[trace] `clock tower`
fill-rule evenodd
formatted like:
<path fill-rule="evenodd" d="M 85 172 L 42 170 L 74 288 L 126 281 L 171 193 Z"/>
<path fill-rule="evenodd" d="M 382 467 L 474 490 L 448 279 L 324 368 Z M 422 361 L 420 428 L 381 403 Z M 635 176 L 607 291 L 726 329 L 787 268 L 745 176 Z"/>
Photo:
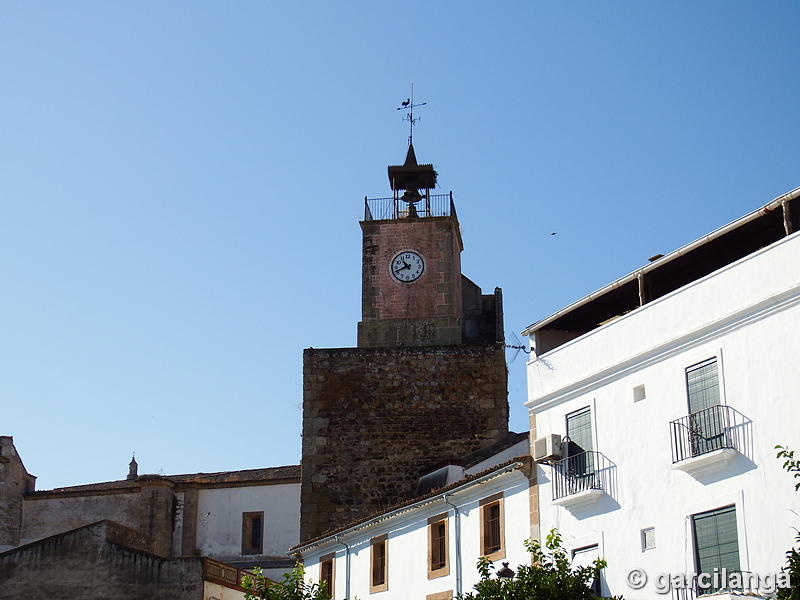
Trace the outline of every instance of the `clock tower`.
<path fill-rule="evenodd" d="M 366 200 L 362 232 L 362 318 L 358 325 L 358 347 L 304 350 L 304 372 L 301 498 L 301 541 L 305 541 L 415 497 L 419 477 L 445 464 L 457 464 L 460 458 L 504 440 L 508 434 L 507 371 L 505 361 L 501 290 L 484 296 L 479 287 L 461 274 L 462 239 L 452 194 L 433 194 L 438 176 L 431 164 L 418 164 L 410 139 L 404 165 L 387 167 L 392 197 Z"/>
<path fill-rule="evenodd" d="M 476 285 L 461 275 L 461 255 L 463 244 L 452 194 L 432 194 L 438 175 L 431 164 L 418 164 L 413 145 L 409 144 L 404 165 L 388 167 L 389 180 L 393 194 L 391 198 L 365 199 L 365 219 L 360 223 L 363 235 L 362 268 L 362 318 L 358 328 L 358 347 L 374 347 L 452 345 L 480 341 L 502 341 L 502 318 L 497 318 L 500 301 L 499 289 L 494 296 L 483 297 Z"/>
<path fill-rule="evenodd" d="M 417 164 L 414 148 L 410 143 L 403 166 L 389 166 L 388 172 L 393 198 L 365 199 L 365 219 L 360 223 L 363 234 L 362 277 L 362 320 L 358 325 L 358 347 L 378 347 L 461 344 L 462 338 L 460 256 L 463 245 L 451 195 L 431 195 L 438 176 L 431 164 Z"/>

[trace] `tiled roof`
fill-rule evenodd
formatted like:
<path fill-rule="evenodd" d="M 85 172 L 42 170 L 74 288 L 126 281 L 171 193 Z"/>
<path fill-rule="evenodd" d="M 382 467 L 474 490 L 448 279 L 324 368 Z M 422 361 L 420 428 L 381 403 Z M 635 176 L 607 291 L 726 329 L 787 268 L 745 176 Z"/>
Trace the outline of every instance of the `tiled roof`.
<path fill-rule="evenodd" d="M 492 474 L 500 475 L 502 472 L 530 468 L 531 462 L 531 455 L 525 455 L 505 462 L 459 480 L 443 488 L 433 490 L 424 496 L 417 497 L 388 508 L 380 513 L 356 520 L 344 526 L 331 530 L 320 536 L 309 540 L 290 548 L 289 553 L 297 552 L 302 548 L 312 546 L 326 539 L 358 526 L 366 524 L 372 521 L 380 521 L 405 508 L 410 510 L 415 504 L 426 504 L 426 501 L 469 484 L 479 479 L 483 479 Z"/>
<path fill-rule="evenodd" d="M 26 493 L 27 497 L 64 494 L 74 494 L 135 491 L 144 483 L 162 481 L 178 486 L 187 485 L 196 485 L 214 487 L 234 486 L 272 482 L 291 482 L 300 480 L 300 465 L 294 465 L 277 467 L 210 473 L 183 474 L 167 476 L 151 474 L 145 474 L 130 480 L 122 480 L 56 488 L 49 490 L 37 491 Z"/>

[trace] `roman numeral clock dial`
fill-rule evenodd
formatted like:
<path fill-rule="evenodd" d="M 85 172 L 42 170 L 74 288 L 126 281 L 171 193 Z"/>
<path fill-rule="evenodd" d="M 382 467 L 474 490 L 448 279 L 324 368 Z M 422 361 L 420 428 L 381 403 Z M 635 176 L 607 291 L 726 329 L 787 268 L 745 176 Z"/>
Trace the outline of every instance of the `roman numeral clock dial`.
<path fill-rule="evenodd" d="M 403 283 L 410 283 L 417 280 L 421 276 L 424 271 L 424 262 L 422 258 L 418 253 L 411 251 L 405 251 L 395 256 L 390 263 L 390 270 L 395 279 Z"/>

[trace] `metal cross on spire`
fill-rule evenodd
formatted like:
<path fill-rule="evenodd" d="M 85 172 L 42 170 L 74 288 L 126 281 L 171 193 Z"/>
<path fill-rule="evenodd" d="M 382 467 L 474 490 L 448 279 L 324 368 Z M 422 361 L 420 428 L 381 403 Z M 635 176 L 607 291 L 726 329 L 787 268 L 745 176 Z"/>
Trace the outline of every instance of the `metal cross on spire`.
<path fill-rule="evenodd" d="M 402 102 L 402 106 L 397 108 L 397 110 L 407 110 L 409 111 L 403 120 L 410 122 L 409 146 L 412 146 L 413 134 L 413 126 L 421 119 L 413 117 L 413 108 L 428 104 L 424 102 L 419 104 L 415 104 L 413 90 L 414 86 L 412 81 L 411 86 L 411 92 L 410 96 L 406 101 Z"/>

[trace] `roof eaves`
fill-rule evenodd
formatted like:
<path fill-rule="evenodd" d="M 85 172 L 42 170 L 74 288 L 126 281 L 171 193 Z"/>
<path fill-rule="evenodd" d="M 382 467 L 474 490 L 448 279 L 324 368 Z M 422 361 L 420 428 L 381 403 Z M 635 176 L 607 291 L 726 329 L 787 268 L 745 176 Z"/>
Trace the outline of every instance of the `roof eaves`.
<path fill-rule="evenodd" d="M 800 186 L 791 191 L 776 198 L 762 207 L 714 231 L 666 255 L 607 285 L 545 318 L 532 324 L 522 331 L 521 335 L 528 336 L 545 327 L 556 320 L 635 279 L 640 275 L 655 270 L 671 261 L 684 255 L 688 252 L 707 243 L 720 236 L 776 209 L 783 203 L 800 197 Z"/>
<path fill-rule="evenodd" d="M 530 456 L 522 456 L 505 462 L 455 482 L 445 487 L 433 491 L 421 497 L 413 499 L 397 505 L 378 515 L 358 520 L 350 524 L 293 547 L 289 549 L 289 554 L 297 554 L 346 534 L 360 530 L 388 519 L 392 517 L 429 504 L 446 495 L 458 493 L 474 485 L 485 482 L 507 473 L 529 467 L 531 463 Z"/>

